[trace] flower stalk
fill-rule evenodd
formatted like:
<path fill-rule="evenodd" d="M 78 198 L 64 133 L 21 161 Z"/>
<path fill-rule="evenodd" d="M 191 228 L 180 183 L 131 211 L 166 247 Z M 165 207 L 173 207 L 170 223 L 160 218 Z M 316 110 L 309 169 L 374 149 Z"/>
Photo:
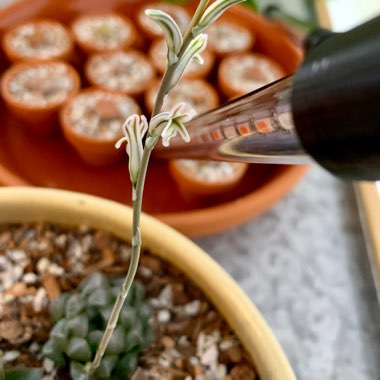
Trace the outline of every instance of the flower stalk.
<path fill-rule="evenodd" d="M 133 115 L 127 119 L 123 127 L 124 137 L 119 140 L 115 147 L 119 148 L 124 142 L 128 143 L 126 150 L 129 157 L 129 166 L 132 185 L 133 216 L 132 231 L 132 250 L 130 266 L 113 308 L 105 331 L 100 343 L 94 359 L 87 367 L 87 374 L 91 376 L 100 364 L 118 320 L 121 309 L 129 291 L 137 271 L 141 251 L 140 220 L 145 179 L 151 153 L 161 136 L 164 146 L 168 146 L 171 138 L 178 134 L 187 142 L 191 140 L 184 124 L 194 116 L 194 111 L 187 112 L 185 103 L 177 104 L 170 112 L 161 112 L 165 97 L 179 81 L 188 63 L 193 59 L 203 62 L 200 53 L 205 49 L 207 42 L 207 36 L 200 33 L 213 21 L 232 5 L 245 0 L 217 0 L 206 10 L 209 0 L 200 0 L 198 7 L 183 38 L 180 34 L 179 29 L 174 20 L 163 12 L 149 9 L 146 14 L 157 22 L 163 30 L 168 46 L 168 65 L 163 77 L 149 125 L 144 116 Z M 143 144 L 143 138 L 147 131 L 147 136 Z"/>

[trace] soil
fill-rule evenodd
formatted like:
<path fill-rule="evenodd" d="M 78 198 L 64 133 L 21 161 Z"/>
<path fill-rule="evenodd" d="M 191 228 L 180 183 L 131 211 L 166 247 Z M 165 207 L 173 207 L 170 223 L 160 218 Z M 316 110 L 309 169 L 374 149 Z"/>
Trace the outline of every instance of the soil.
<path fill-rule="evenodd" d="M 5 368 L 17 366 L 43 368 L 44 379 L 68 379 L 67 375 L 57 370 L 48 359 L 42 360 L 39 355 L 43 343 L 47 340 L 51 325 L 50 317 L 47 311 L 49 300 L 55 298 L 62 292 L 73 291 L 85 275 L 97 270 L 102 270 L 110 276 L 120 276 L 125 274 L 129 264 L 131 249 L 129 245 L 102 231 L 97 231 L 84 227 L 73 229 L 44 224 L 0 226 L 0 353 L 3 357 Z M 152 345 L 140 355 L 139 367 L 134 376 L 134 380 L 166 379 L 171 380 L 257 380 L 253 366 L 249 363 L 248 356 L 227 324 L 198 288 L 174 267 L 147 252 L 142 252 L 137 278 L 145 287 L 147 301 L 152 307 L 151 322 L 155 337 Z"/>

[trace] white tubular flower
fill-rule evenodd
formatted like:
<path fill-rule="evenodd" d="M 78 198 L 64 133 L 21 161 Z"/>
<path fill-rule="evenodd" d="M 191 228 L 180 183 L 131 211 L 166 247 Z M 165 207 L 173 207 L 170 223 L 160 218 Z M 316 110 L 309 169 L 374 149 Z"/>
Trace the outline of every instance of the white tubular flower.
<path fill-rule="evenodd" d="M 171 65 L 178 61 L 178 54 L 182 45 L 182 36 L 180 30 L 178 26 L 172 17 L 164 12 L 159 10 L 149 9 L 145 11 L 146 15 L 158 23 L 164 33 L 168 49 L 167 50 L 167 54 L 168 64 Z"/>
<path fill-rule="evenodd" d="M 179 133 L 179 134 L 185 142 L 190 142 L 190 137 L 186 128 L 184 124 L 192 119 L 195 115 L 195 111 L 191 110 L 190 112 L 186 112 L 186 103 L 178 103 L 172 108 L 171 112 L 171 120 L 167 124 L 163 130 L 161 134 L 163 140 L 162 142 L 165 147 L 169 146 L 170 140 L 174 137 Z"/>
<path fill-rule="evenodd" d="M 196 26 L 192 29 L 192 33 L 194 37 L 202 32 L 212 23 L 223 14 L 226 10 L 232 6 L 246 0 L 217 0 L 209 6 L 203 14 L 200 20 Z"/>
<path fill-rule="evenodd" d="M 122 127 L 124 137 L 120 138 L 115 145 L 118 150 L 125 141 L 127 143 L 126 147 L 126 151 L 129 157 L 129 169 L 131 181 L 134 188 L 136 187 L 137 180 L 139 172 L 141 160 L 143 153 L 143 144 L 142 140 L 144 136 L 148 129 L 148 125 L 146 117 L 143 115 L 139 116 L 135 114 L 127 118 L 127 119 Z"/>
<path fill-rule="evenodd" d="M 167 93 L 174 87 L 175 87 L 180 80 L 187 66 L 191 59 L 195 59 L 202 64 L 203 60 L 200 54 L 207 46 L 207 34 L 200 34 L 191 41 L 177 65 L 170 82 Z"/>

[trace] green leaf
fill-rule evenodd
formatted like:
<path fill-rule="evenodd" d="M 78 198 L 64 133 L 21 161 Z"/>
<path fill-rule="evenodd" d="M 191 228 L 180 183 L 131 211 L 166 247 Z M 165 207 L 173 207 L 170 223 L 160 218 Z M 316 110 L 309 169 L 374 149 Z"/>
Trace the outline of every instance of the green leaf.
<path fill-rule="evenodd" d="M 97 378 L 104 379 L 109 379 L 114 368 L 118 360 L 118 356 L 116 355 L 108 355 L 103 358 L 98 368 L 93 375 Z"/>
<path fill-rule="evenodd" d="M 68 340 L 68 328 L 66 320 L 61 320 L 56 323 L 56 324 L 52 329 L 50 333 L 50 339 L 53 343 L 54 347 L 61 351 L 65 351 Z"/>
<path fill-rule="evenodd" d="M 100 312 L 105 322 L 107 322 L 109 319 L 113 309 L 113 307 L 112 305 L 101 309 Z"/>
<path fill-rule="evenodd" d="M 41 354 L 43 358 L 47 358 L 51 359 L 59 368 L 65 367 L 66 363 L 65 357 L 63 355 L 54 345 L 52 341 L 53 340 L 48 340 L 43 346 Z"/>
<path fill-rule="evenodd" d="M 87 303 L 88 306 L 92 306 L 103 307 L 109 304 L 109 301 L 113 298 L 111 292 L 107 289 L 99 288 L 95 290 L 88 296 Z"/>
<path fill-rule="evenodd" d="M 108 289 L 109 287 L 109 281 L 107 277 L 104 273 L 98 272 L 94 272 L 83 280 L 80 285 L 78 289 L 82 292 L 81 293 L 86 295 L 91 293 L 93 291 L 100 288 L 104 289 Z"/>
<path fill-rule="evenodd" d="M 67 328 L 69 333 L 75 336 L 84 338 L 87 336 L 89 329 L 89 323 L 87 315 L 85 313 L 81 313 L 72 318 L 68 319 L 67 320 Z"/>
<path fill-rule="evenodd" d="M 115 368 L 115 372 L 126 377 L 126 378 L 130 378 L 130 377 L 136 369 L 138 364 L 138 354 L 134 352 L 132 352 L 122 356 L 119 360 Z"/>
<path fill-rule="evenodd" d="M 67 300 L 65 310 L 66 316 L 69 318 L 73 317 L 81 312 L 85 307 L 85 301 L 83 295 L 79 294 L 71 294 Z"/>
<path fill-rule="evenodd" d="M 126 334 L 123 327 L 119 325 L 115 329 L 109 342 L 109 344 L 106 351 L 106 354 L 115 355 L 117 355 L 121 353 L 126 350 L 125 349 L 127 344 L 126 339 Z"/>
<path fill-rule="evenodd" d="M 85 366 L 80 363 L 73 361 L 70 364 L 70 376 L 72 380 L 89 380 L 91 379 L 89 374 L 86 371 Z"/>
<path fill-rule="evenodd" d="M 60 319 L 64 317 L 65 309 L 67 300 L 70 294 L 66 293 L 62 293 L 58 298 L 52 300 L 50 304 L 49 309 L 50 315 L 53 321 L 56 322 Z"/>
<path fill-rule="evenodd" d="M 40 370 L 35 368 L 29 369 L 11 368 L 13 369 L 8 369 L 6 372 L 6 377 L 3 379 L 10 380 L 40 380 L 42 377 Z"/>
<path fill-rule="evenodd" d="M 70 358 L 77 361 L 86 362 L 91 360 L 92 354 L 88 343 L 85 339 L 77 337 L 72 337 L 69 342 L 67 346 L 66 355 Z"/>
<path fill-rule="evenodd" d="M 139 306 L 144 302 L 145 290 L 143 286 L 143 285 L 138 282 L 135 281 L 130 291 L 130 293 L 127 299 L 130 305 Z"/>
<path fill-rule="evenodd" d="M 125 304 L 122 309 L 120 315 L 119 319 L 122 324 L 124 325 L 127 330 L 131 329 L 138 319 L 136 310 L 133 306 Z"/>
<path fill-rule="evenodd" d="M 126 338 L 125 350 L 126 352 L 139 348 L 141 348 L 143 344 L 143 338 L 141 334 L 138 331 L 134 330 L 130 330 L 132 331 L 128 332 L 127 339 Z"/>
<path fill-rule="evenodd" d="M 93 353 L 94 352 L 95 352 L 99 345 L 101 339 L 103 335 L 103 331 L 99 330 L 92 330 L 88 335 L 88 342 Z"/>
<path fill-rule="evenodd" d="M 259 9 L 258 5 L 256 0 L 245 0 L 244 5 L 247 6 L 247 7 L 252 9 L 257 12 Z"/>

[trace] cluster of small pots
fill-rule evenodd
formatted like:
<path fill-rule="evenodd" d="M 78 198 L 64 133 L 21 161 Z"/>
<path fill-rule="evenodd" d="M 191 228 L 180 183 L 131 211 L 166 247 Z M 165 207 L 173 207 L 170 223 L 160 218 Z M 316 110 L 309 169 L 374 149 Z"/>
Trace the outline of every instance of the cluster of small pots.
<path fill-rule="evenodd" d="M 114 148 L 115 143 L 121 136 L 121 127 L 127 117 L 134 113 L 144 113 L 148 115 L 152 112 L 159 85 L 159 80 L 166 68 L 166 46 L 160 29 L 144 12 L 146 8 L 160 9 L 170 14 L 177 22 L 183 33 L 190 22 L 191 15 L 185 7 L 166 3 L 152 3 L 141 6 L 132 19 L 117 13 L 83 15 L 76 18 L 69 26 L 50 19 L 31 20 L 5 32 L 2 39 L 2 48 L 11 65 L 4 73 L 1 79 L 1 95 L 10 112 L 21 121 L 20 125 L 44 138 L 60 132 L 85 163 L 95 166 L 103 166 L 117 164 L 125 153 Z M 185 102 L 199 114 L 215 107 L 221 102 L 244 94 L 285 75 L 280 65 L 269 57 L 252 51 L 255 44 L 255 33 L 227 14 L 208 29 L 208 48 L 202 55 L 205 61 L 204 65 L 194 62 L 185 70 L 184 78 L 172 93 L 166 98 L 163 108 L 170 109 L 175 103 Z M 186 192 L 202 188 L 198 193 L 202 195 L 225 191 L 241 180 L 247 168 L 245 164 L 224 164 L 215 171 L 215 175 L 208 175 L 217 165 L 198 164 L 175 160 L 170 166 L 174 178 L 187 182 L 193 177 L 193 183 Z M 196 184 L 203 181 L 208 190 Z M 219 182 L 227 182 L 227 186 L 219 186 Z M 232 165 L 227 171 L 225 165 Z"/>

